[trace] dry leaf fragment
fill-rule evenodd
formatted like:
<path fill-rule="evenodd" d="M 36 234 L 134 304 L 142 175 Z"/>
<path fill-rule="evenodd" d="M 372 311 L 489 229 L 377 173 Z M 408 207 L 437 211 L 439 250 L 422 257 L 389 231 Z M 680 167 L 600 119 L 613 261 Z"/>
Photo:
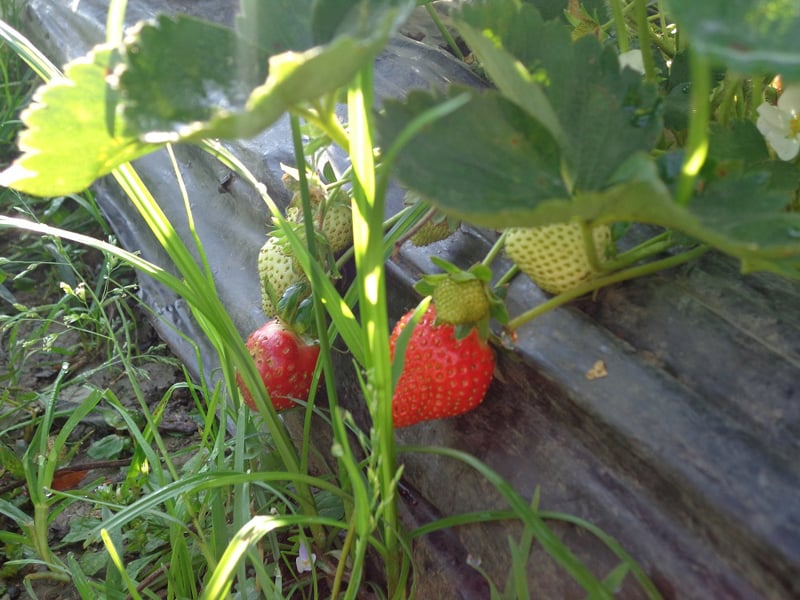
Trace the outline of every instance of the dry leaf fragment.
<path fill-rule="evenodd" d="M 585 375 L 588 380 L 592 380 L 606 377 L 608 373 L 605 363 L 601 360 L 597 360 L 594 364 L 591 369 L 588 370 Z"/>

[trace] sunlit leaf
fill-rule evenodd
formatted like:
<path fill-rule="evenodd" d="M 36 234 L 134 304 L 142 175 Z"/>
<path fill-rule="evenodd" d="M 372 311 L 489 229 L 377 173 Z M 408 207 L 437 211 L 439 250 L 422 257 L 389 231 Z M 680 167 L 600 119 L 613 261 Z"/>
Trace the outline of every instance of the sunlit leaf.
<path fill-rule="evenodd" d="M 0 184 L 33 195 L 63 195 L 82 191 L 98 178 L 108 173 L 118 164 L 134 159 L 157 148 L 121 133 L 123 127 L 115 111 L 116 99 L 106 83 L 106 77 L 119 62 L 115 52 L 106 47 L 98 47 L 86 57 L 65 66 L 65 78 L 53 80 L 37 92 L 31 105 L 21 116 L 27 128 L 20 135 L 19 146 L 23 154 L 12 166 L 0 174 Z"/>
<path fill-rule="evenodd" d="M 142 24 L 127 38 L 123 48 L 98 47 L 87 56 L 67 66 L 64 79 L 53 81 L 38 94 L 32 107 L 22 115 L 26 129 L 20 137 L 21 158 L 0 175 L 0 184 L 35 195 L 61 195 L 81 191 L 115 167 L 154 150 L 165 143 L 203 139 L 252 137 L 271 125 L 288 110 L 330 95 L 348 84 L 359 68 L 371 62 L 414 5 L 410 0 L 318 0 L 310 18 L 298 16 L 297 5 L 274 0 L 263 5 L 246 1 L 242 21 L 251 17 L 241 36 L 231 28 L 185 16 L 161 16 L 155 21 Z M 336 28 L 322 23 L 327 17 L 335 18 Z M 324 38 L 324 45 L 308 46 Z M 274 54 L 274 49 L 291 49 Z"/>

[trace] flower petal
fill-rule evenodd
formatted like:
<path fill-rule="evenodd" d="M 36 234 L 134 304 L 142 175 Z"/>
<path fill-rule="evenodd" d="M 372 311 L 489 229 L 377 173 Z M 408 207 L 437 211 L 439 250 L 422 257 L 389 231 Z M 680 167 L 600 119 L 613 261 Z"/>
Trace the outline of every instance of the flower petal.
<path fill-rule="evenodd" d="M 765 136 L 772 132 L 779 132 L 783 135 L 788 135 L 790 120 L 787 114 L 778 108 L 765 102 L 760 105 L 757 110 L 759 116 L 756 124 L 759 131 Z"/>
<path fill-rule="evenodd" d="M 800 150 L 800 141 L 795 137 L 784 135 L 771 134 L 765 136 L 769 144 L 773 148 L 780 159 L 787 161 L 794 159 Z"/>
<path fill-rule="evenodd" d="M 793 117 L 800 113 L 800 85 L 795 84 L 786 87 L 778 100 L 778 108 Z"/>
<path fill-rule="evenodd" d="M 639 49 L 635 49 L 619 54 L 619 60 L 620 68 L 621 70 L 628 67 L 642 74 L 645 73 L 642 51 Z"/>

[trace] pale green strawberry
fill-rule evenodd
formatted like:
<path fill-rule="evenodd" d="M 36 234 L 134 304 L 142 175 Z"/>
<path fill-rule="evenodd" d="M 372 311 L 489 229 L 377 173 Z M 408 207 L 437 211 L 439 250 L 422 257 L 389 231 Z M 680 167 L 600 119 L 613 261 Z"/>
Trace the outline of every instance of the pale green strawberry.
<path fill-rule="evenodd" d="M 455 325 L 475 323 L 483 319 L 489 315 L 490 305 L 485 282 L 475 278 L 459 281 L 452 278 L 447 278 L 440 281 L 434 289 L 432 294 L 433 302 L 436 307 L 437 319 L 443 322 Z"/>
<path fill-rule="evenodd" d="M 258 257 L 258 269 L 262 294 L 262 307 L 265 314 L 269 317 L 278 315 L 277 303 L 289 287 L 297 283 L 307 281 L 305 274 L 295 258 L 288 241 L 282 237 L 271 235 L 260 250 Z"/>
<path fill-rule="evenodd" d="M 327 240 L 331 250 L 335 254 L 341 252 L 352 244 L 352 211 L 350 205 L 341 202 L 337 202 L 329 205 L 325 212 L 322 232 Z"/>
<path fill-rule="evenodd" d="M 413 245 L 419 247 L 424 247 L 447 238 L 454 232 L 446 219 L 438 222 L 430 220 L 424 223 L 413 235 L 410 239 Z"/>
<path fill-rule="evenodd" d="M 557 294 L 567 291 L 590 279 L 592 275 L 592 269 L 586 253 L 581 226 L 576 223 L 569 223 L 527 228 L 512 228 L 508 230 L 505 242 L 505 251 L 512 261 L 542 289 L 550 293 Z M 610 228 L 605 225 L 593 228 L 593 236 L 598 258 L 601 263 L 606 261 L 613 247 Z"/>

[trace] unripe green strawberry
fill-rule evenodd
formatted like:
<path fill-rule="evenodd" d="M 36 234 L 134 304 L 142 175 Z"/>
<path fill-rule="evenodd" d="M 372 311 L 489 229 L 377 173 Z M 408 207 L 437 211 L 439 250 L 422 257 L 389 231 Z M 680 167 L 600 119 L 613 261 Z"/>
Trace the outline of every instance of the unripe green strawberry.
<path fill-rule="evenodd" d="M 490 305 L 485 283 L 477 278 L 460 281 L 451 278 L 447 278 L 438 283 L 434 289 L 432 295 L 439 321 L 455 325 L 474 323 L 480 321 L 489 315 Z"/>
<path fill-rule="evenodd" d="M 328 206 L 325 212 L 322 232 L 327 240 L 331 250 L 335 254 L 341 252 L 352 244 L 352 212 L 351 208 L 348 204 L 340 203 L 335 203 Z"/>
<path fill-rule="evenodd" d="M 447 220 L 445 219 L 437 222 L 430 220 L 424 223 L 414 234 L 410 239 L 413 245 L 419 247 L 423 247 L 448 238 L 454 232 Z"/>
<path fill-rule="evenodd" d="M 269 237 L 261 249 L 258 256 L 258 269 L 262 294 L 262 307 L 265 314 L 269 317 L 276 316 L 278 312 L 276 307 L 278 302 L 289 287 L 297 283 L 307 280 L 305 274 L 293 255 L 288 241 L 284 238 L 273 235 Z"/>
<path fill-rule="evenodd" d="M 505 242 L 505 249 L 507 254 L 525 274 L 529 276 L 541 289 L 554 294 L 565 292 L 590 279 L 592 271 L 585 247 L 581 227 L 576 223 L 569 223 L 527 228 L 512 228 L 508 230 Z M 593 236 L 599 262 L 605 262 L 612 245 L 610 228 L 604 224 L 593 229 Z"/>

